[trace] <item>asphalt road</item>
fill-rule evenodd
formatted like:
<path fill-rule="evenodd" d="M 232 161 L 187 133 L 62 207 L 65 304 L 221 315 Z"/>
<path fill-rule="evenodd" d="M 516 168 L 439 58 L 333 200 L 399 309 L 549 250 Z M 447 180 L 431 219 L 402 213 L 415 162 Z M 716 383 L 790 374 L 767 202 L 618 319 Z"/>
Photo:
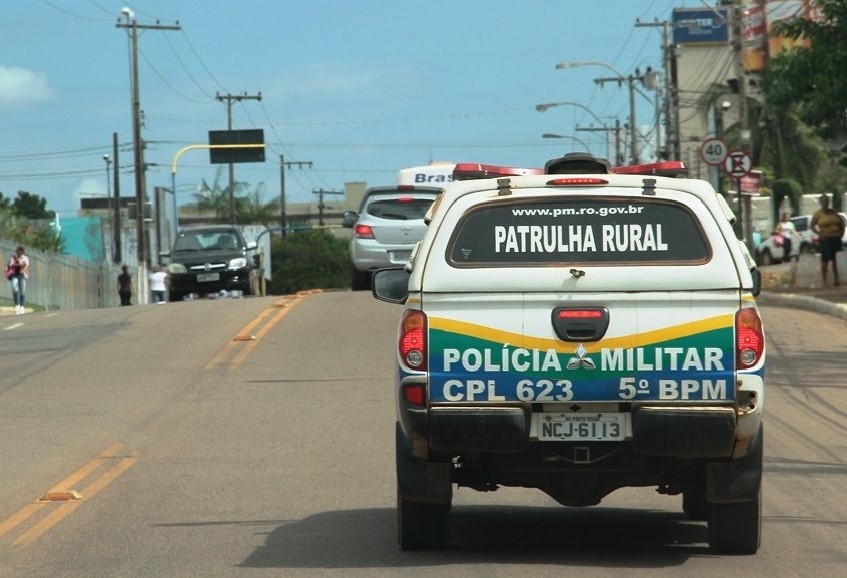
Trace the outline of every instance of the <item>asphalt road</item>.
<path fill-rule="evenodd" d="M 455 493 L 450 548 L 444 552 L 399 552 L 395 541 L 392 360 L 398 307 L 379 303 L 364 292 L 332 292 L 292 298 L 253 298 L 0 317 L 0 577 L 201 577 L 354 575 L 539 576 L 724 576 L 728 575 L 831 576 L 847 573 L 847 391 L 843 368 L 847 323 L 815 312 L 769 305 L 762 306 L 768 340 L 763 546 L 757 556 L 713 556 L 706 545 L 706 527 L 682 517 L 679 498 L 660 496 L 650 489 L 621 490 L 593 509 L 565 509 L 535 490 L 506 489 L 484 495 L 462 488 Z"/>

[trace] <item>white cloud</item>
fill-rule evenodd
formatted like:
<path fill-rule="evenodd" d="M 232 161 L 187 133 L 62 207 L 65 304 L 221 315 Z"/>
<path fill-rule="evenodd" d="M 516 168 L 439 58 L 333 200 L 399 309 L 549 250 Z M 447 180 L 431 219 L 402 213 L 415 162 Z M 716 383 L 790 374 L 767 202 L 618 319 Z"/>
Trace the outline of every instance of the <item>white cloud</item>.
<path fill-rule="evenodd" d="M 26 108 L 36 102 L 48 101 L 54 99 L 54 91 L 48 84 L 45 75 L 25 69 L 0 65 L 0 105 L 12 108 Z"/>

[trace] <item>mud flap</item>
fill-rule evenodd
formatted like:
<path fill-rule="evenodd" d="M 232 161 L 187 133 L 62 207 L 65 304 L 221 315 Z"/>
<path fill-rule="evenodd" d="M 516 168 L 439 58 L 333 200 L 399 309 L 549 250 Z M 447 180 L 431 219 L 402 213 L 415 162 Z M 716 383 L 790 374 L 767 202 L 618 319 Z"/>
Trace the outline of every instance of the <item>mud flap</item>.
<path fill-rule="evenodd" d="M 763 424 L 759 430 L 748 454 L 740 459 L 730 462 L 709 463 L 707 467 L 706 482 L 706 495 L 709 502 L 718 503 L 748 502 L 756 499 L 760 491 L 763 467 Z"/>
<path fill-rule="evenodd" d="M 399 424 L 395 424 L 396 449 L 396 469 L 399 495 L 405 500 L 433 503 L 442 503 L 449 504 L 452 499 L 452 463 L 436 463 L 422 462 L 413 456 L 411 447 Z"/>

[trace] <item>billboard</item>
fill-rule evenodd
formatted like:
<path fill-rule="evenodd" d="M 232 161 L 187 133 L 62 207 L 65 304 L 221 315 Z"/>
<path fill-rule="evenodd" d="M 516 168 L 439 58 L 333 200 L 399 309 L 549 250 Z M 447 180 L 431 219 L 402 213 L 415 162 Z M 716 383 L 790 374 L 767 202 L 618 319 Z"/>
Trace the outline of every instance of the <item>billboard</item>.
<path fill-rule="evenodd" d="M 709 44 L 726 43 L 729 39 L 729 17 L 727 9 L 723 8 L 710 9 L 706 8 L 677 8 L 672 11 L 673 39 L 674 44 Z"/>

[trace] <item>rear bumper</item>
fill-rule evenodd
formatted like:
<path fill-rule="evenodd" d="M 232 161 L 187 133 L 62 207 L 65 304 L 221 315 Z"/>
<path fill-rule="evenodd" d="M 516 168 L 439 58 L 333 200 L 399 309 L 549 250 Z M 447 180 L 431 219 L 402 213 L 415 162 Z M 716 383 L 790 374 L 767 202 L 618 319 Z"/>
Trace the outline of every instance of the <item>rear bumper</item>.
<path fill-rule="evenodd" d="M 639 406 L 632 409 L 633 449 L 647 455 L 683 458 L 725 458 L 732 454 L 736 436 L 736 415 L 733 407 L 661 407 Z"/>
<path fill-rule="evenodd" d="M 534 440 L 530 438 L 532 415 L 529 405 L 509 406 L 438 406 L 425 409 L 401 408 L 401 422 L 407 437 L 419 440 L 432 451 L 463 453 L 515 453 L 525 451 Z M 736 411 L 730 406 L 690 407 L 637 406 L 632 409 L 631 418 L 632 435 L 622 444 L 641 455 L 691 460 L 698 459 L 731 459 L 738 434 Z M 606 442 L 598 442 L 599 447 L 617 445 Z"/>
<path fill-rule="evenodd" d="M 356 239 L 351 242 L 349 249 L 351 265 L 356 269 L 363 272 L 394 266 L 403 266 L 408 260 L 408 256 L 413 249 L 415 244 L 383 244 L 371 239 Z"/>

